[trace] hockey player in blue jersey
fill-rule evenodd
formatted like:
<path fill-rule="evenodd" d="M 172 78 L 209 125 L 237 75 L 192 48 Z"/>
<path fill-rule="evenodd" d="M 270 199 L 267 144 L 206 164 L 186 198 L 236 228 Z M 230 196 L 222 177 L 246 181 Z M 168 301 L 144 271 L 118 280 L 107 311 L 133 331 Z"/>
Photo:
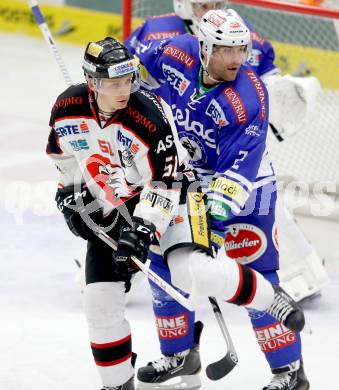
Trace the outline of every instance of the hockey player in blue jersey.
<path fill-rule="evenodd" d="M 260 272 L 274 284 L 278 284 L 278 252 L 275 239 L 275 176 L 266 149 L 267 121 L 267 97 L 265 87 L 251 67 L 244 64 L 248 58 L 250 50 L 249 30 L 233 10 L 223 11 L 210 11 L 203 18 L 200 26 L 199 40 L 189 34 L 159 42 L 141 42 L 137 49 L 137 54 L 148 72 L 145 77 L 145 86 L 154 89 L 165 98 L 172 109 L 180 139 L 191 155 L 191 163 L 205 181 L 213 231 L 215 246 L 220 248 L 228 234 L 235 239 L 227 244 L 234 249 L 244 247 L 242 258 L 237 258 L 239 263 L 246 264 Z M 194 317 L 154 287 L 154 308 L 164 357 L 139 370 L 140 389 L 148 389 L 177 375 L 190 379 L 200 368 L 199 350 L 194 346 L 193 331 Z M 274 376 L 271 383 L 263 389 L 305 390 L 310 387 L 303 372 L 299 334 L 287 330 L 267 313 L 250 311 L 249 314 L 260 345 L 272 369 Z M 175 334 L 165 327 L 167 317 L 181 324 Z M 166 275 L 166 267 L 159 256 L 153 254 L 153 259 L 157 257 L 157 272 Z M 185 387 L 197 386 L 196 378 Z M 172 280 L 179 288 L 181 282 Z M 278 339 L 272 338 L 274 333 L 279 335 Z"/>

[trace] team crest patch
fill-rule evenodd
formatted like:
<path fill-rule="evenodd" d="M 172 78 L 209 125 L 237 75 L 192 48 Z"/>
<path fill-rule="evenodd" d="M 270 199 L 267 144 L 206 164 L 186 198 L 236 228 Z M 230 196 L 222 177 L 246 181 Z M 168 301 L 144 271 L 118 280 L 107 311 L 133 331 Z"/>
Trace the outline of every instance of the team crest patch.
<path fill-rule="evenodd" d="M 123 168 L 120 165 L 114 164 L 107 158 L 99 154 L 94 154 L 88 158 L 86 162 L 86 168 L 92 179 L 103 191 L 105 194 L 105 199 L 110 203 L 116 207 L 135 194 L 135 193 L 127 184 L 124 178 Z"/>
<path fill-rule="evenodd" d="M 235 260 L 239 263 L 244 265 L 253 262 L 263 255 L 267 247 L 267 239 L 265 233 L 257 227 L 250 224 L 240 223 L 228 226 L 228 228 L 225 240 L 225 248 L 227 256 Z"/>
<path fill-rule="evenodd" d="M 206 163 L 207 159 L 207 154 L 206 154 L 204 146 L 197 136 L 193 134 L 187 134 L 183 132 L 179 133 L 181 143 L 187 151 L 189 156 L 190 163 L 195 167 L 198 167 Z"/>

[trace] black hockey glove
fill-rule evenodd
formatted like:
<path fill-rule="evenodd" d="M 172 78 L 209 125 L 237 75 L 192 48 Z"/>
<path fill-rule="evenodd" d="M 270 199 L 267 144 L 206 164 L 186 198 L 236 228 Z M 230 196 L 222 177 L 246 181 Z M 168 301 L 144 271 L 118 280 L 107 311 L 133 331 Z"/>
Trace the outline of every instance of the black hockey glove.
<path fill-rule="evenodd" d="M 58 190 L 55 198 L 58 208 L 63 214 L 69 228 L 74 235 L 79 236 L 86 240 L 95 238 L 96 236 L 93 230 L 102 222 L 103 218 L 102 210 L 98 205 L 85 184 L 82 184 L 77 191 L 73 185 Z"/>
<path fill-rule="evenodd" d="M 149 223 L 146 227 L 143 219 L 136 217 L 132 217 L 132 225 L 125 224 L 120 231 L 120 237 L 118 242 L 117 251 L 113 255 L 113 259 L 115 263 L 117 273 L 123 276 L 127 276 L 135 273 L 140 269 L 131 261 L 131 256 L 134 256 L 144 263 L 146 263 L 149 247 L 155 236 L 155 226 Z"/>

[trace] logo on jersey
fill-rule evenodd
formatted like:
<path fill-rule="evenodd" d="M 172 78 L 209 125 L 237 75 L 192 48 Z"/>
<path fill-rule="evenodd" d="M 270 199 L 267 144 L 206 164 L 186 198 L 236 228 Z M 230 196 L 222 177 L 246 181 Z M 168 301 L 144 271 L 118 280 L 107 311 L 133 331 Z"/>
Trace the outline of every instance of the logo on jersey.
<path fill-rule="evenodd" d="M 87 124 L 83 121 L 83 122 L 80 123 L 80 129 L 82 133 L 86 133 L 89 132 L 89 129 Z"/>
<path fill-rule="evenodd" d="M 165 151 L 173 146 L 174 141 L 173 134 L 172 136 L 171 134 L 166 136 L 165 140 L 159 140 L 156 150 L 157 155 L 158 154 Z"/>
<path fill-rule="evenodd" d="M 221 107 L 218 102 L 214 99 L 212 99 L 208 106 L 206 110 L 206 115 L 212 118 L 212 119 L 216 125 L 220 128 L 225 126 L 229 124 L 228 120 L 227 120 L 223 111 Z"/>
<path fill-rule="evenodd" d="M 251 136 L 256 137 L 260 137 L 261 134 L 260 129 L 258 125 L 249 125 L 245 130 L 245 134 Z"/>
<path fill-rule="evenodd" d="M 124 199 L 134 195 L 135 193 L 132 188 L 129 187 L 125 179 L 125 174 L 123 168 L 117 164 L 113 164 L 108 158 L 99 154 L 94 154 L 89 157 L 86 162 L 86 168 L 97 185 L 103 189 L 105 193 L 106 200 L 115 206 L 117 206 L 125 201 Z"/>
<path fill-rule="evenodd" d="M 226 98 L 230 104 L 236 116 L 238 124 L 242 124 L 246 122 L 247 120 L 247 112 L 245 106 L 237 92 L 231 87 L 229 87 L 224 90 L 224 94 Z"/>
<path fill-rule="evenodd" d="M 175 61 L 179 62 L 184 65 L 190 69 L 192 69 L 196 62 L 195 58 L 189 55 L 188 53 L 181 49 L 172 45 L 168 45 L 163 49 L 163 54 L 169 57 L 174 59 Z"/>
<path fill-rule="evenodd" d="M 186 91 L 190 84 L 189 80 L 185 78 L 183 74 L 174 68 L 168 65 L 164 64 L 162 65 L 163 71 L 163 73 L 170 85 L 174 87 L 174 89 L 178 91 L 179 95 L 182 96 Z"/>
<path fill-rule="evenodd" d="M 136 153 L 140 150 L 140 146 L 139 144 L 135 142 L 133 143 L 132 139 L 127 136 L 119 129 L 117 134 L 117 138 L 119 142 L 122 146 L 122 150 L 119 150 L 119 154 L 122 164 L 124 167 L 128 167 L 132 166 L 134 159 Z"/>
<path fill-rule="evenodd" d="M 151 191 L 147 191 L 147 192 L 142 194 L 140 198 L 141 202 L 147 203 L 153 207 L 160 209 L 164 214 L 170 215 L 173 213 L 174 209 L 174 205 L 171 199 L 165 197 L 157 193 Z"/>
<path fill-rule="evenodd" d="M 217 179 L 212 181 L 210 185 L 211 189 L 214 191 L 226 196 L 227 197 L 236 202 L 240 205 L 244 205 L 244 204 L 248 197 L 248 194 L 240 183 L 234 181 L 225 177 L 219 176 Z"/>
<path fill-rule="evenodd" d="M 157 128 L 155 124 L 148 118 L 147 118 L 142 114 L 138 111 L 132 107 L 128 106 L 124 111 L 125 113 L 129 115 L 134 119 L 136 123 L 140 123 L 145 127 L 151 132 L 156 132 Z"/>
<path fill-rule="evenodd" d="M 266 116 L 266 101 L 265 92 L 264 92 L 262 83 L 257 76 L 253 71 L 247 70 L 246 72 L 249 78 L 253 84 L 256 90 L 258 96 L 260 100 L 261 108 L 261 119 L 264 120 Z"/>
<path fill-rule="evenodd" d="M 261 51 L 256 49 L 252 49 L 250 55 L 250 59 L 249 57 L 248 61 L 251 66 L 258 67 L 260 63 L 262 53 Z"/>
<path fill-rule="evenodd" d="M 238 224 L 233 224 L 228 226 L 225 242 L 225 247 L 226 253 L 230 258 L 234 259 L 239 263 L 244 265 L 253 262 L 263 255 L 267 247 L 267 239 L 265 233 L 257 227 L 251 224 L 240 223 Z"/>
<path fill-rule="evenodd" d="M 122 166 L 125 167 L 130 167 L 133 165 L 134 157 L 134 156 L 129 149 L 125 149 L 122 151 L 120 150 L 118 151 Z"/>
<path fill-rule="evenodd" d="M 172 107 L 173 116 L 174 120 L 179 127 L 182 127 L 183 131 L 180 134 L 188 136 L 187 132 L 188 133 L 194 133 L 198 137 L 202 139 L 206 145 L 206 146 L 211 148 L 216 149 L 215 136 L 213 128 L 208 129 L 207 126 L 200 122 L 194 120 L 190 121 L 190 117 L 191 111 L 186 107 L 184 111 L 172 104 L 171 109 Z"/>
<path fill-rule="evenodd" d="M 255 333 L 259 344 L 263 352 L 273 352 L 279 350 L 295 343 L 296 341 L 296 334 L 292 331 L 287 328 L 279 322 L 274 323 L 260 328 L 255 328 Z"/>
<path fill-rule="evenodd" d="M 152 40 L 161 40 L 174 37 L 182 34 L 178 31 L 167 31 L 165 32 L 152 32 L 147 34 L 143 39 L 147 41 Z"/>
<path fill-rule="evenodd" d="M 53 109 L 54 110 L 58 108 L 65 108 L 70 105 L 81 105 L 83 101 L 82 97 L 80 96 L 74 97 L 75 96 L 71 97 L 65 98 L 59 100 L 54 104 Z"/>
<path fill-rule="evenodd" d="M 89 148 L 87 141 L 84 139 L 77 139 L 79 140 L 75 140 L 69 141 L 69 143 L 74 151 L 86 150 L 90 149 Z"/>
<path fill-rule="evenodd" d="M 195 134 L 178 133 L 179 135 L 180 141 L 181 143 L 187 151 L 189 156 L 190 163 L 194 166 L 200 166 L 206 163 L 207 159 L 207 156 L 203 145 L 197 136 L 193 135 Z"/>
<path fill-rule="evenodd" d="M 61 126 L 55 129 L 56 134 L 61 138 L 62 137 L 69 135 L 80 134 L 79 127 L 78 125 L 64 125 L 66 126 Z"/>
<path fill-rule="evenodd" d="M 156 324 L 158 332 L 160 338 L 165 339 L 177 339 L 185 336 L 188 332 L 188 317 L 187 313 L 181 313 L 175 316 L 156 316 Z"/>
<path fill-rule="evenodd" d="M 124 147 L 129 148 L 131 147 L 132 143 L 132 139 L 128 137 L 121 132 L 121 130 L 118 130 L 117 137 L 118 140 Z"/>

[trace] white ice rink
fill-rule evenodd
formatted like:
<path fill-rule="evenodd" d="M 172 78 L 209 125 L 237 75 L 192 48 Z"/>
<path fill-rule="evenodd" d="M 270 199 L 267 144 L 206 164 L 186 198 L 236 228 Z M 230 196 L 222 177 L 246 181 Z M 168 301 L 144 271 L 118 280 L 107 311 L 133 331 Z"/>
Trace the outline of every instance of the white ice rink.
<path fill-rule="evenodd" d="M 75 267 L 73 259 L 84 255 L 85 242 L 74 237 L 68 230 L 61 215 L 56 211 L 53 200 L 55 190 L 56 170 L 45 154 L 50 109 L 56 97 L 64 88 L 63 80 L 43 40 L 30 39 L 24 36 L 0 34 L 0 225 L 1 233 L 0 256 L 0 335 L 1 339 L 0 362 L 0 390 L 100 390 L 100 384 L 89 346 L 86 325 L 81 306 L 81 295 L 74 283 Z M 337 370 L 339 366 L 339 229 L 337 223 L 302 219 L 301 223 L 322 256 L 326 257 L 332 283 L 323 290 L 323 295 L 306 305 L 307 319 L 313 330 L 313 335 L 303 335 L 303 353 L 306 371 L 313 390 L 339 390 L 339 378 Z M 244 310 L 224 304 L 222 308 L 240 359 L 238 366 L 223 380 L 211 383 L 203 373 L 203 390 L 260 390 L 269 380 L 271 373 L 259 348 Z M 157 338 L 152 315 L 148 285 L 144 282 L 135 293 L 128 307 L 128 312 L 133 334 L 133 348 L 138 354 L 137 367 L 159 356 Z M 220 358 L 224 352 L 224 345 L 217 324 L 207 303 L 203 301 L 198 309 L 198 316 L 206 325 L 202 336 L 201 353 L 204 366 L 212 361 Z M 61 45 L 60 49 L 75 81 L 82 80 L 81 64 L 83 48 Z"/>

